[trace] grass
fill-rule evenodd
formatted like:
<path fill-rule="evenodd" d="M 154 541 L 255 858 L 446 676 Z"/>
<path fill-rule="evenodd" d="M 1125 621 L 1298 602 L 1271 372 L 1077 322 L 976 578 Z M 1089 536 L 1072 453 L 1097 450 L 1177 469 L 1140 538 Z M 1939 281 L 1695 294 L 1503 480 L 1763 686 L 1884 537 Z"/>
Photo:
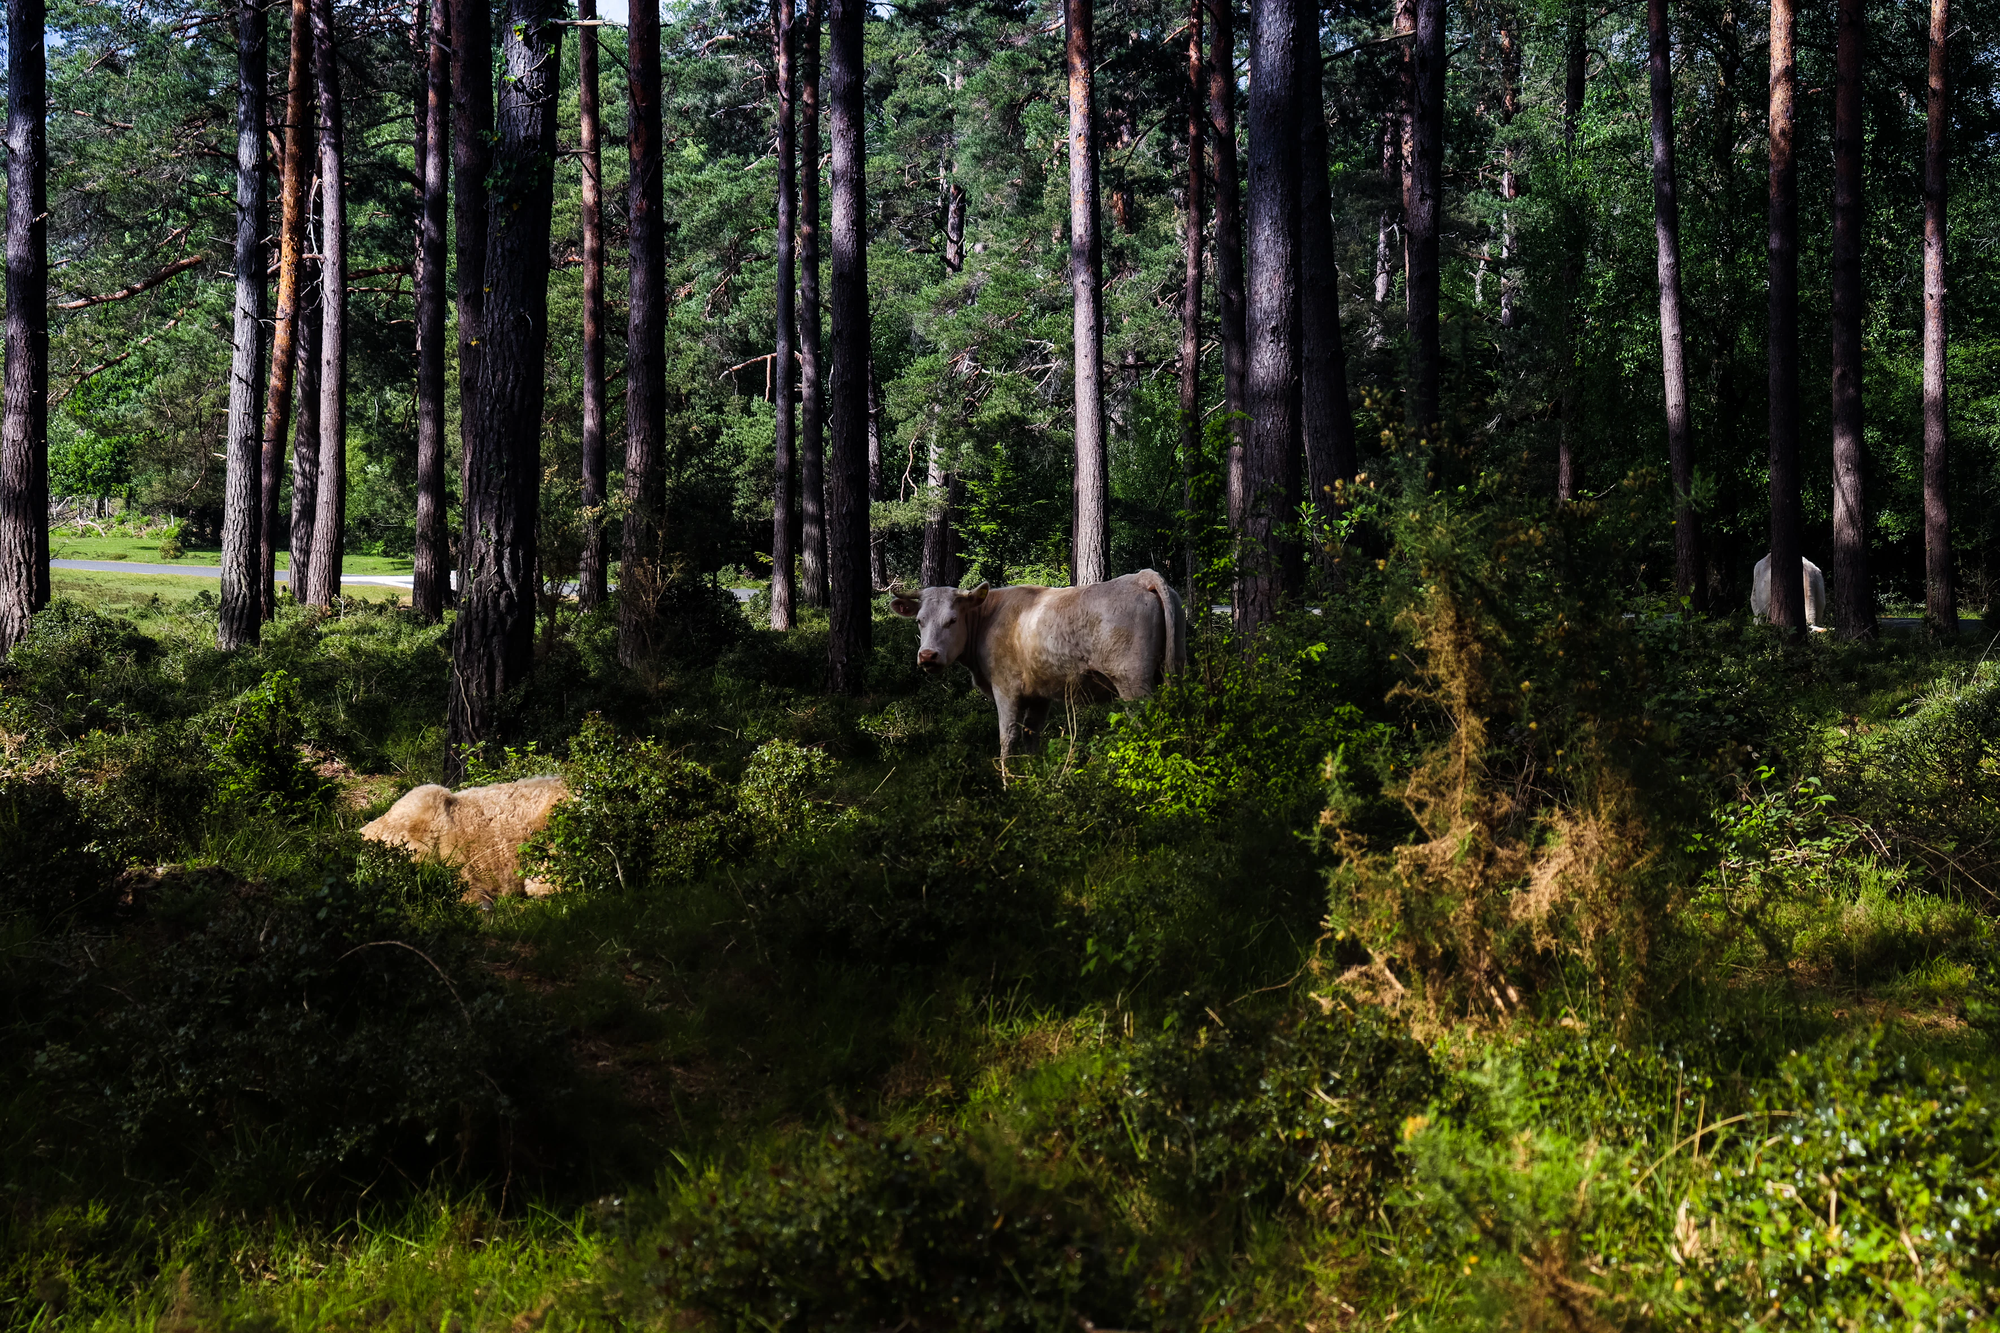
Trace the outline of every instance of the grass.
<path fill-rule="evenodd" d="M 51 534 L 51 558 L 68 560 L 129 561 L 134 563 L 175 564 L 212 567 L 220 563 L 220 548 L 184 547 L 179 557 L 169 558 L 161 555 L 159 536 L 100 535 L 59 529 Z M 358 575 L 385 574 L 407 574 L 413 571 L 412 558 L 349 554 L 342 558 L 343 573 Z M 277 553 L 277 569 L 290 569 L 289 552 L 281 551 Z"/>
<path fill-rule="evenodd" d="M 51 588 L 53 596 L 71 598 L 104 614 L 126 617 L 145 628 L 178 617 L 205 594 L 212 599 L 220 592 L 217 580 L 165 574 L 133 574 L 55 569 L 51 571 Z M 342 596 L 372 604 L 394 605 L 400 597 L 406 603 L 409 595 L 398 588 L 355 584 L 346 587 Z"/>

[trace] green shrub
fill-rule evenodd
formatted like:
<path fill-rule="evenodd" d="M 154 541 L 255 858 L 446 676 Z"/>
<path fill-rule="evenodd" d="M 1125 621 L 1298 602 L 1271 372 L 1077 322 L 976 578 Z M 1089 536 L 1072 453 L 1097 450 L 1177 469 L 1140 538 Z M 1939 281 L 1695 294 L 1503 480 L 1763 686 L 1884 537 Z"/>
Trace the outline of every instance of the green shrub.
<path fill-rule="evenodd" d="M 699 1314 L 726 1330 L 1040 1330 L 1125 1322 L 1138 1303 L 1132 1251 L 1062 1193 L 1021 1180 L 1003 1164 L 983 1159 L 964 1138 L 941 1132 L 902 1135 L 851 1122 L 800 1163 L 689 1183 L 673 1198 L 648 1277 L 672 1310 Z"/>
<path fill-rule="evenodd" d="M 688 879 L 744 852 L 748 838 L 734 790 L 704 766 L 679 757 L 654 740 L 621 739 L 601 718 L 591 717 L 574 738 L 563 773 L 572 795 L 554 809 L 548 827 L 524 848 L 523 869 L 569 890 L 635 892 Z"/>
<path fill-rule="evenodd" d="M 780 738 L 761 745 L 752 754 L 737 792 L 742 810 L 759 825 L 761 836 L 769 840 L 797 837 L 831 825 L 840 816 L 832 807 L 811 797 L 813 789 L 825 783 L 838 768 L 837 762 L 822 749 L 802 746 Z"/>
<path fill-rule="evenodd" d="M 1239 1008 L 1226 1015 L 1189 999 L 1169 1012 L 1161 1035 L 1138 1043 L 1104 1078 L 1086 1122 L 1085 1145 L 1143 1181 L 1151 1192 L 1176 1206 L 1209 1216 L 1219 1205 L 1301 1208 L 1316 1216 L 1367 1217 L 1402 1170 L 1397 1155 L 1406 1119 L 1423 1110 L 1440 1085 L 1425 1048 L 1371 1007 L 1356 1007 L 1337 994 L 1297 1010 L 1262 1015 Z"/>
<path fill-rule="evenodd" d="M 284 670 L 268 672 L 259 685 L 238 698 L 218 721 L 210 742 L 214 757 L 216 801 L 227 806 L 249 806 L 280 814 L 305 813 L 325 805 L 335 790 L 334 784 L 318 774 L 298 749 L 302 731 L 298 685 Z"/>

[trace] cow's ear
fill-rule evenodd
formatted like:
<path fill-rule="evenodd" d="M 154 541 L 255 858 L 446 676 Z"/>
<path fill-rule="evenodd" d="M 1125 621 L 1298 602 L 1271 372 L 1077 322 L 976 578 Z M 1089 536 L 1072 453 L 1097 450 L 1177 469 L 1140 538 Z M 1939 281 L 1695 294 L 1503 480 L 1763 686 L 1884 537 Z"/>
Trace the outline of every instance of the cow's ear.
<path fill-rule="evenodd" d="M 920 607 L 920 601 L 914 597 L 904 596 L 894 596 L 889 603 L 889 608 L 895 615 L 908 618 L 917 616 Z"/>
<path fill-rule="evenodd" d="M 974 588 L 962 595 L 973 602 L 983 602 L 989 591 L 989 584 L 983 581 Z"/>

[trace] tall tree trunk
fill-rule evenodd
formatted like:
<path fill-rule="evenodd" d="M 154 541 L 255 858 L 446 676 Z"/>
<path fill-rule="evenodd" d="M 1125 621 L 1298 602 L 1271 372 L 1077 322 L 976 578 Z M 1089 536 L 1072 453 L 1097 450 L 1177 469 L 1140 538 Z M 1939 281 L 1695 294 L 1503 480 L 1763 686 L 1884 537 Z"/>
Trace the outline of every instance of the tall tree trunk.
<path fill-rule="evenodd" d="M 1213 244 L 1218 305 L 1218 330 L 1223 358 L 1224 405 L 1231 437 L 1225 470 L 1226 511 L 1231 531 L 1240 533 L 1245 517 L 1245 452 L 1248 444 L 1246 386 L 1248 364 L 1241 191 L 1235 121 L 1236 91 L 1234 21 L 1235 0 L 1206 0 L 1209 20 L 1208 109 L 1214 159 L 1214 213 Z"/>
<path fill-rule="evenodd" d="M 422 99 L 424 107 L 420 229 L 415 281 L 417 333 L 417 504 L 412 604 L 417 613 L 432 621 L 442 617 L 450 579 L 446 457 L 447 329 L 447 219 L 449 204 L 449 120 L 451 108 L 451 32 L 449 0 L 427 0 L 430 7 Z"/>
<path fill-rule="evenodd" d="M 1932 635 L 1957 636 L 1958 622 L 1949 529 L 1946 298 L 1947 41 L 1949 33 L 1949 0 L 1931 0 L 1928 52 L 1927 128 L 1923 174 L 1924 206 L 1923 267 L 1924 271 L 1923 374 L 1924 458 L 1923 467 L 1926 623 Z"/>
<path fill-rule="evenodd" d="M 460 414 L 461 497 L 469 486 L 468 462 L 472 455 L 472 433 L 480 399 L 479 371 L 484 348 L 483 321 L 489 205 L 488 178 L 492 157 L 493 106 L 491 0 L 447 0 L 451 5 L 452 176 Z M 452 600 L 448 569 L 442 586 L 448 603 Z"/>
<path fill-rule="evenodd" d="M 472 434 L 476 452 L 466 469 L 463 583 L 453 638 L 453 677 L 448 706 L 449 777 L 459 779 L 471 751 L 495 738 L 503 696 L 527 677 L 532 661 L 541 425 L 544 403 L 550 232 L 560 70 L 559 0 L 512 0 L 502 44 L 506 73 L 498 106 L 493 172 L 511 207 L 490 220 L 485 274 L 488 284 L 479 409 Z"/>
<path fill-rule="evenodd" d="M 867 367 L 868 454 L 867 461 L 867 489 L 871 503 L 886 499 L 883 449 L 885 422 L 885 408 L 879 380 L 871 355 Z M 869 564 L 871 585 L 876 590 L 886 589 L 890 581 L 887 559 L 887 529 L 874 525 L 871 512 L 869 535 Z"/>
<path fill-rule="evenodd" d="M 1251 631 L 1271 621 L 1286 591 L 1279 527 L 1289 516 L 1286 476 L 1290 460 L 1301 450 L 1300 221 L 1301 216 L 1298 4 L 1293 0 L 1256 0 L 1252 8 L 1247 229 L 1249 362 L 1247 389 L 1250 429 L 1245 471 L 1247 496 L 1235 610 L 1238 626 Z"/>
<path fill-rule="evenodd" d="M 226 446 L 221 587 L 217 643 L 225 651 L 259 641 L 263 607 L 259 586 L 262 546 L 263 491 L 261 472 L 262 327 L 267 275 L 263 242 L 264 210 L 263 162 L 268 21 L 262 0 L 237 0 L 238 98 L 234 328 Z"/>
<path fill-rule="evenodd" d="M 1578 199 L 1577 141 L 1586 91 L 1588 13 L 1583 0 L 1568 0 L 1565 27 L 1565 74 L 1562 131 L 1569 173 L 1559 206 L 1562 250 L 1561 283 L 1564 353 L 1561 360 L 1556 495 L 1561 502 L 1574 498 L 1577 482 L 1576 446 L 1580 430 L 1581 395 L 1577 372 L 1582 321 L 1579 309 L 1583 239 L 1582 211 Z"/>
<path fill-rule="evenodd" d="M 628 38 L 629 72 L 629 299 L 625 505 L 620 602 L 619 660 L 631 667 L 651 656 L 659 589 L 664 494 L 663 457 L 665 425 L 665 257 L 662 209 L 662 129 L 659 0 L 632 0 Z"/>
<path fill-rule="evenodd" d="M 1501 198 L 1509 204 L 1521 194 L 1516 170 L 1517 148 L 1510 129 L 1518 113 L 1521 76 L 1521 57 L 1517 14 L 1510 8 L 1503 11 L 1499 33 L 1500 50 L 1502 151 Z M 1513 270 L 1516 253 L 1513 213 L 1511 207 L 1503 207 L 1501 225 L 1499 327 L 1512 330 L 1517 324 Z"/>
<path fill-rule="evenodd" d="M 1093 90 L 1093 8 L 1091 0 L 1064 0 L 1066 69 L 1068 78 L 1070 269 L 1073 303 L 1074 444 L 1072 582 L 1076 587 L 1101 582 L 1108 576 L 1108 470 L 1105 431 L 1101 243 L 1099 227 L 1097 142 Z"/>
<path fill-rule="evenodd" d="M 1382 141 L 1383 145 L 1381 171 L 1385 190 L 1391 202 L 1378 213 L 1375 278 L 1374 282 L 1371 345 L 1379 349 L 1387 343 L 1386 308 L 1393 281 L 1392 238 L 1400 222 L 1403 174 L 1401 155 L 1400 113 L 1384 116 Z"/>
<path fill-rule="evenodd" d="M 867 394 L 870 316 L 867 294 L 863 26 L 868 0 L 829 0 L 827 94 L 831 133 L 831 362 L 827 473 L 827 560 L 829 579 L 829 688 L 837 693 L 859 694 L 865 687 L 872 631 L 872 591 L 868 575 Z"/>
<path fill-rule="evenodd" d="M 795 369 L 796 315 L 795 294 L 796 178 L 795 35 L 794 0 L 772 0 L 773 36 L 776 54 L 777 140 L 778 167 L 776 235 L 775 430 L 770 625 L 776 631 L 794 628 L 793 494 L 795 478 Z"/>
<path fill-rule="evenodd" d="M 264 619 L 276 614 L 275 577 L 281 475 L 292 406 L 302 294 L 301 269 L 310 203 L 308 193 L 312 150 L 311 99 L 311 24 L 309 0 L 291 0 L 287 94 L 281 187 L 280 255 L 269 385 L 266 399 L 260 462 L 262 511 L 260 594 Z"/>
<path fill-rule="evenodd" d="M 954 586 L 958 580 L 953 568 L 954 522 L 953 494 L 956 488 L 956 479 L 948 469 L 944 448 L 933 435 L 927 451 L 926 494 L 934 508 L 923 526 L 919 576 L 921 586 Z"/>
<path fill-rule="evenodd" d="M 313 25 L 322 215 L 319 483 L 306 601 L 321 608 L 330 607 L 341 587 L 346 488 L 345 467 L 345 329 L 347 306 L 343 117 L 331 0 L 315 0 Z"/>
<path fill-rule="evenodd" d="M 7 250 L 4 409 L 0 409 L 0 655 L 26 635 L 32 615 L 49 600 L 47 438 L 46 57 L 44 0 L 8 0 Z"/>
<path fill-rule="evenodd" d="M 1323 514 L 1331 512 L 1335 482 L 1351 480 L 1357 468 L 1355 430 L 1348 394 L 1339 301 L 1339 273 L 1335 255 L 1328 157 L 1328 131 L 1324 112 L 1318 0 L 1299 0 L 1298 13 L 1301 172 L 1300 275 L 1302 362 L 1302 430 L 1308 500 Z M 1331 573 L 1330 552 L 1316 551 L 1314 563 Z"/>
<path fill-rule="evenodd" d="M 1768 303 L 1770 550 L 1770 618 L 1773 625 L 1797 633 L 1806 628 L 1801 559 L 1802 510 L 1798 455 L 1799 420 L 1796 134 L 1796 0 L 1771 0 L 1770 15 Z"/>
<path fill-rule="evenodd" d="M 820 147 L 820 33 L 822 0 L 805 0 L 800 48 L 799 210 L 797 240 L 799 275 L 798 303 L 795 316 L 800 362 L 800 432 L 799 465 L 801 500 L 800 558 L 801 596 L 805 605 L 820 607 L 828 606 L 826 498 L 824 463 L 825 386 L 820 279 L 821 152 Z"/>
<path fill-rule="evenodd" d="M 1706 611 L 1706 591 L 1701 572 L 1699 520 L 1692 503 L 1694 460 L 1683 325 L 1673 113 L 1673 86 L 1667 0 L 1648 0 L 1649 60 L 1654 203 L 1664 391 L 1669 459 L 1675 495 L 1675 587 L 1695 611 Z"/>
<path fill-rule="evenodd" d="M 307 595 L 318 506 L 320 467 L 319 436 L 322 321 L 320 317 L 320 267 L 317 259 L 304 261 L 298 293 L 297 336 L 294 357 L 297 407 L 293 441 L 292 502 L 288 542 L 290 554 L 288 585 L 295 601 L 303 605 Z M 318 194 L 316 176 L 305 200 L 307 245 L 311 245 L 311 211 Z"/>
<path fill-rule="evenodd" d="M 1864 146 L 1862 92 L 1863 0 L 1839 0 L 1834 148 L 1836 181 L 1833 226 L 1831 411 L 1834 483 L 1833 511 L 1834 529 L 1832 608 L 1835 625 L 1843 639 L 1872 638 L 1876 629 L 1868 554 L 1864 475 L 1862 325 L 1864 296 L 1861 257 L 1866 225 L 1862 202 Z"/>
<path fill-rule="evenodd" d="M 1198 571 L 1194 511 L 1194 481 L 1196 462 L 1202 457 L 1202 423 L 1200 405 L 1200 352 L 1203 273 L 1205 156 L 1204 73 L 1202 44 L 1203 0 L 1190 0 L 1187 63 L 1188 75 L 1186 208 L 1184 222 L 1184 279 L 1181 303 L 1181 336 L 1179 350 L 1179 404 L 1181 420 L 1182 507 L 1185 600 L 1193 602 Z"/>
<path fill-rule="evenodd" d="M 1444 0 L 1417 0 L 1415 34 L 1413 40 L 1414 106 L 1407 235 L 1413 422 L 1421 439 L 1436 443 L 1440 416 L 1441 347 L 1440 342 L 1440 227 L 1446 58 Z"/>
<path fill-rule="evenodd" d="M 605 430 L 608 405 L 605 353 L 604 240 L 602 221 L 602 167 L 598 29 L 596 0 L 578 0 L 579 25 L 578 44 L 581 201 L 580 217 L 583 255 L 583 411 L 581 433 L 581 504 L 586 510 L 602 511 L 608 493 Z M 601 608 L 608 596 L 608 554 L 602 517 L 595 511 L 584 521 L 583 543 L 579 558 L 579 603 L 584 610 Z"/>

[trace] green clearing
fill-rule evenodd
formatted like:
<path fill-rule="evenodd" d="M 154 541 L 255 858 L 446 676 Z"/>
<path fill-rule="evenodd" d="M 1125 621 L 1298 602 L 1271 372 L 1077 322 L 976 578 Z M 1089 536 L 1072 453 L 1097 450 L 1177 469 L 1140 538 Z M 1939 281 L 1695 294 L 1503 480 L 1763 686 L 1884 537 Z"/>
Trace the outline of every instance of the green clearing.
<path fill-rule="evenodd" d="M 214 566 L 220 562 L 220 547 L 182 547 L 178 555 L 162 554 L 160 535 L 129 535 L 113 529 L 107 536 L 70 528 L 51 533 L 50 555 L 55 560 L 127 560 L 138 563 Z M 349 574 L 409 574 L 414 567 L 411 558 L 362 555 L 345 555 L 342 561 L 342 571 Z M 281 550 L 277 555 L 277 569 L 290 569 L 289 553 Z"/>
<path fill-rule="evenodd" d="M 200 610 L 204 592 L 210 600 L 208 611 L 213 615 L 213 599 L 219 595 L 217 580 L 166 574 L 125 574 L 120 572 L 52 569 L 51 584 L 53 596 L 68 599 L 105 614 L 128 618 L 147 629 Z M 342 595 L 348 600 L 370 603 L 393 603 L 399 596 L 407 602 L 408 594 L 398 588 L 356 584 L 348 586 Z M 202 563 L 198 558 L 184 563 Z"/>
<path fill-rule="evenodd" d="M 1676 621 L 1561 571 L 1592 568 L 1603 533 L 1585 518 L 1511 520 L 1426 501 L 1394 527 L 1396 556 L 1246 650 L 1215 618 L 1195 635 L 1189 672 L 1148 703 L 1083 706 L 1003 785 L 990 706 L 962 677 L 917 674 L 911 623 L 880 616 L 867 695 L 823 695 L 824 622 L 777 635 L 699 587 L 675 604 L 677 657 L 641 674 L 615 666 L 613 621 L 570 613 L 550 629 L 482 781 L 561 770 L 575 793 L 527 853 L 563 893 L 468 905 L 451 871 L 361 843 L 354 828 L 439 768 L 449 629 L 362 601 L 325 620 L 289 607 L 254 652 L 216 653 L 209 605 L 59 601 L 0 673 L 0 1135 L 0 1327 L 28 1329 L 1111 1328 L 1979 1328 L 2000 1311 L 2000 1123 L 1995 894 L 2000 872 L 2000 668 L 1977 641 L 1785 642 L 1738 619 Z"/>

